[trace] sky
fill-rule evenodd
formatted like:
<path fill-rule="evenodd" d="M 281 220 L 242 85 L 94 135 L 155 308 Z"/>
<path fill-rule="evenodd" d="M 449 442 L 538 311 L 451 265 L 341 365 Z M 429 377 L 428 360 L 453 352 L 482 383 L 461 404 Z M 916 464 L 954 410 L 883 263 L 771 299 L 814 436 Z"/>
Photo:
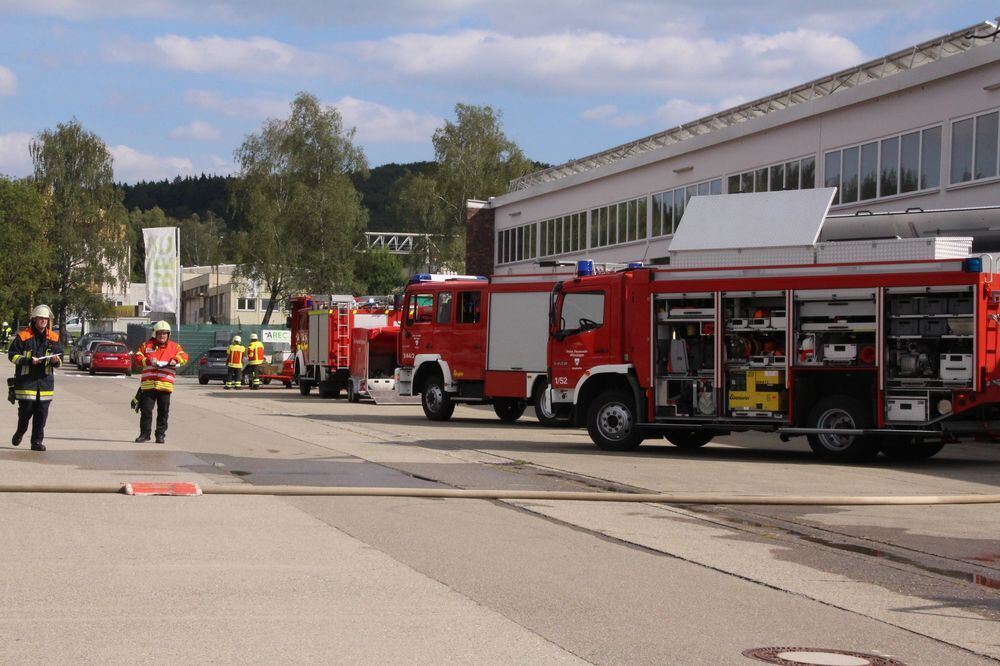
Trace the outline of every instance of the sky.
<path fill-rule="evenodd" d="M 294 95 L 303 90 L 339 110 L 371 166 L 434 159 L 431 135 L 454 115 L 455 103 L 489 105 L 501 111 L 505 133 L 533 160 L 558 165 L 829 74 L 995 17 L 1000 7 L 984 1 L 900 0 L 841 0 L 837 2 L 610 0 L 26 0 L 0 0 L 0 174 L 17 177 L 32 173 L 28 144 L 37 133 L 75 119 L 105 142 L 113 156 L 116 181 L 123 182 L 237 172 L 233 152 L 269 118 L 285 117 Z"/>

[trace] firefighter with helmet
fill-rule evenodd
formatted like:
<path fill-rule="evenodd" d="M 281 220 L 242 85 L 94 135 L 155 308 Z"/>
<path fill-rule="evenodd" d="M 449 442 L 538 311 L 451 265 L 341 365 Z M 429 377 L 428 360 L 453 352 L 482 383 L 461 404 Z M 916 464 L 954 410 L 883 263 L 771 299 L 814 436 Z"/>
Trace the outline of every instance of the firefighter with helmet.
<path fill-rule="evenodd" d="M 29 326 L 18 332 L 8 350 L 8 358 L 16 366 L 14 378 L 8 380 L 13 396 L 18 402 L 18 418 L 17 429 L 11 440 L 12 446 L 18 446 L 31 423 L 31 450 L 36 451 L 45 451 L 44 438 L 44 429 L 54 391 L 54 369 L 61 365 L 62 350 L 59 335 L 51 330 L 52 310 L 46 305 L 38 305 L 31 312 Z"/>
<path fill-rule="evenodd" d="M 152 428 L 152 418 L 154 406 L 157 412 L 155 435 L 155 443 L 164 443 L 168 422 L 170 402 L 177 370 L 188 361 L 188 355 L 177 342 L 170 340 L 171 330 L 170 324 L 164 320 L 154 324 L 152 338 L 143 343 L 135 353 L 135 361 L 141 370 L 141 379 L 139 400 L 140 422 L 140 432 L 135 441 L 141 443 L 149 441 Z"/>
<path fill-rule="evenodd" d="M 252 333 L 250 337 L 250 342 L 247 348 L 247 372 L 248 380 L 251 390 L 255 390 L 259 389 L 261 382 L 260 375 L 260 371 L 265 359 L 264 356 L 264 345 L 260 342 L 257 333 Z"/>
<path fill-rule="evenodd" d="M 233 389 L 237 390 L 241 388 L 243 367 L 246 356 L 246 349 L 242 344 L 242 339 L 238 334 L 232 338 L 232 342 L 227 349 L 227 379 L 224 386 L 226 390 Z"/>
<path fill-rule="evenodd" d="M 6 320 L 0 326 L 0 348 L 6 351 L 13 339 L 13 331 Z"/>

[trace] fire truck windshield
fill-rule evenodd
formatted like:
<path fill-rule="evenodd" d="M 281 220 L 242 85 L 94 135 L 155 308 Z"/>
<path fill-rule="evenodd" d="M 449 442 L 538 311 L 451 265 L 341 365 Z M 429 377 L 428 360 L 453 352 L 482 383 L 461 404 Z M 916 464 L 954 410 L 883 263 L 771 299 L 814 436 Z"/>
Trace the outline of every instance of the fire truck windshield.
<path fill-rule="evenodd" d="M 569 335 L 594 329 L 600 327 L 604 320 L 604 308 L 605 296 L 604 292 L 570 292 L 562 300 L 562 306 L 560 311 L 559 328 L 560 339 Z"/>

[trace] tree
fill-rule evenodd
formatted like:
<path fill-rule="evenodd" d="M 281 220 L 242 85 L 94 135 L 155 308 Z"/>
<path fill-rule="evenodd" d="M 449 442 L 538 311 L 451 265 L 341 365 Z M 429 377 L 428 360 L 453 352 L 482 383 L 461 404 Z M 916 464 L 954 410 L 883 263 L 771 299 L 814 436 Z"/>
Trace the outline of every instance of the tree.
<path fill-rule="evenodd" d="M 64 331 L 67 311 L 83 306 L 92 311 L 104 285 L 121 288 L 129 281 L 129 235 L 126 212 L 122 203 L 122 193 L 113 182 L 112 158 L 103 141 L 74 120 L 42 132 L 30 143 L 30 151 L 34 166 L 34 181 L 45 201 L 43 218 L 49 232 L 48 237 L 53 256 L 53 277 L 51 299 L 60 329 Z"/>
<path fill-rule="evenodd" d="M 400 291 L 404 283 L 403 270 L 403 264 L 398 257 L 384 248 L 375 248 L 361 254 L 358 263 L 358 273 L 362 280 L 361 287 L 364 293 L 371 295 L 387 295 Z"/>
<path fill-rule="evenodd" d="M 443 244 L 452 254 L 451 260 L 457 262 L 463 260 L 466 217 L 466 202 L 470 199 L 486 199 L 506 192 L 509 181 L 532 171 L 533 166 L 517 145 L 506 137 L 502 129 L 502 113 L 489 106 L 468 105 L 459 103 L 455 107 L 456 122 L 446 121 L 444 126 L 436 130 L 432 138 L 437 164 L 436 189 L 451 223 L 446 225 Z"/>
<path fill-rule="evenodd" d="M 232 189 L 234 208 L 246 217 L 247 229 L 236 240 L 242 278 L 255 281 L 270 293 L 271 302 L 264 316 L 264 324 L 269 321 L 274 304 L 288 297 L 293 290 L 306 289 L 318 293 L 349 289 L 354 283 L 354 250 L 367 223 L 367 215 L 350 177 L 352 173 L 367 174 L 367 164 L 362 150 L 353 144 L 354 130 L 345 130 L 339 113 L 334 107 L 322 107 L 314 96 L 300 92 L 292 102 L 290 118 L 266 120 L 260 132 L 249 136 L 235 154 L 241 172 Z"/>
<path fill-rule="evenodd" d="M 424 270 L 439 271 L 462 258 L 461 236 L 449 230 L 454 224 L 454 217 L 449 215 L 439 192 L 436 180 L 427 176 L 408 173 L 399 179 L 393 187 L 391 198 L 393 202 L 391 209 L 396 218 L 414 232 L 430 236 L 416 239 L 407 267 L 412 270 Z"/>
<path fill-rule="evenodd" d="M 0 177 L 0 318 L 13 322 L 26 321 L 32 305 L 36 304 L 36 296 L 44 287 L 50 277 L 51 252 L 46 236 L 43 218 L 43 199 L 29 181 L 15 181 Z"/>

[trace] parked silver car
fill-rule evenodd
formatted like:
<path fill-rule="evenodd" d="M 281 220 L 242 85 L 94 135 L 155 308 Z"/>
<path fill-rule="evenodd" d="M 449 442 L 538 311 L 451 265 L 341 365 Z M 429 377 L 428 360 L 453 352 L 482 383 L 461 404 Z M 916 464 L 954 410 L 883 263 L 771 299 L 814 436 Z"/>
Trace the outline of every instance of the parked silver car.
<path fill-rule="evenodd" d="M 81 366 L 82 356 L 88 345 L 95 340 L 100 340 L 126 343 L 127 339 L 125 333 L 112 331 L 102 332 L 92 332 L 86 333 L 76 341 L 70 349 L 69 354 L 69 361 L 76 364 L 79 369 L 86 369 L 86 367 Z"/>
<path fill-rule="evenodd" d="M 81 370 L 85 370 L 89 369 L 92 356 L 98 345 L 115 341 L 98 338 L 94 338 L 87 343 L 79 353 L 79 356 L 77 362 L 77 367 Z"/>

